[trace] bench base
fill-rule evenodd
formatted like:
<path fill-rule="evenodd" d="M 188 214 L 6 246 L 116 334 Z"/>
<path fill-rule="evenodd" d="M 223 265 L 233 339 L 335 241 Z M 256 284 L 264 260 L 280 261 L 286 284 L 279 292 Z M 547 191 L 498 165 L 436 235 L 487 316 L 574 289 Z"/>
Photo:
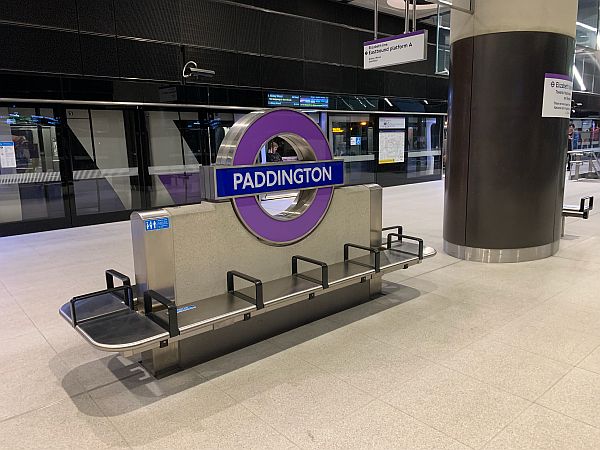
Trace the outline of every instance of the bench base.
<path fill-rule="evenodd" d="M 325 291 L 306 301 L 298 302 L 257 315 L 246 321 L 242 321 L 211 331 L 203 333 L 175 342 L 170 342 L 168 347 L 149 350 L 142 353 L 142 365 L 157 378 L 169 375 L 177 371 L 205 362 L 264 340 L 306 324 L 369 301 L 381 293 L 381 276 L 373 276 L 373 278 L 331 291 Z"/>

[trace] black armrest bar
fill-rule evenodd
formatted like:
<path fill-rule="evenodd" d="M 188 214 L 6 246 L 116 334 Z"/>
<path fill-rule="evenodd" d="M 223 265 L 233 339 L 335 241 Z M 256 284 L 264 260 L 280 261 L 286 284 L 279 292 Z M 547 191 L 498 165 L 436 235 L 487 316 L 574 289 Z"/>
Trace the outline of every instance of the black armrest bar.
<path fill-rule="evenodd" d="M 349 249 L 350 247 L 370 252 L 370 253 L 374 254 L 375 263 L 374 266 L 364 264 L 359 262 L 351 261 L 356 264 L 366 266 L 374 269 L 376 273 L 380 272 L 380 250 L 376 248 L 359 245 L 350 243 L 346 243 L 344 246 L 344 261 L 349 261 Z"/>
<path fill-rule="evenodd" d="M 292 275 L 300 277 L 306 279 L 310 281 L 319 281 L 305 275 L 298 273 L 298 260 L 304 261 L 313 264 L 317 265 L 321 267 L 321 277 L 320 284 L 322 285 L 323 289 L 327 289 L 329 287 L 328 272 L 328 265 L 321 261 L 306 257 L 298 255 L 294 255 L 292 258 Z"/>
<path fill-rule="evenodd" d="M 264 307 L 263 288 L 262 281 L 258 279 L 237 271 L 227 271 L 227 291 L 232 294 L 247 301 L 256 305 L 257 310 L 265 308 Z M 234 277 L 237 277 L 243 279 L 252 283 L 255 285 L 255 297 L 254 299 L 242 293 L 235 291 L 234 282 Z"/>
<path fill-rule="evenodd" d="M 580 199 L 580 210 L 581 212 L 594 210 L 593 209 L 594 196 L 587 196 Z M 586 209 L 586 201 L 588 201 L 588 205 Z"/>
<path fill-rule="evenodd" d="M 131 287 L 125 285 L 120 287 L 99 291 L 75 297 L 70 300 L 70 305 L 71 319 L 73 327 L 75 327 L 79 324 L 94 319 L 107 316 L 114 314 L 114 312 L 108 312 L 89 319 L 77 320 L 77 315 L 75 306 L 77 302 L 93 298 L 103 294 L 117 294 L 123 292 L 124 304 L 129 307 L 133 304 L 133 292 Z M 122 299 L 119 295 L 118 298 Z"/>
<path fill-rule="evenodd" d="M 392 239 L 395 235 L 401 243 L 402 238 L 415 241 L 418 243 L 418 254 L 419 260 L 423 260 L 424 246 L 424 241 L 420 238 L 407 235 L 399 235 L 395 233 L 390 233 L 387 237 L 387 248 L 388 250 L 392 249 Z M 410 253 L 409 251 L 405 253 Z"/>
<path fill-rule="evenodd" d="M 117 279 L 121 281 L 124 286 L 131 286 L 131 282 L 129 277 L 113 269 L 109 269 L 105 271 L 106 285 L 107 289 L 114 289 L 114 280 Z M 128 301 L 128 305 L 133 311 L 134 307 L 133 300 L 133 296 L 132 295 Z"/>
<path fill-rule="evenodd" d="M 396 230 L 399 235 L 402 236 L 403 234 L 403 227 L 401 226 L 389 226 L 391 227 L 386 227 L 382 228 L 382 232 L 394 230 Z M 401 236 L 399 240 L 401 243 Z"/>
<path fill-rule="evenodd" d="M 149 290 L 144 293 L 144 309 L 145 315 L 164 328 L 169 332 L 170 337 L 178 336 L 180 332 L 178 327 L 177 310 L 175 303 L 157 292 L 152 290 Z M 152 305 L 152 300 L 156 300 L 167 308 L 168 316 L 168 324 L 164 324 L 163 320 L 154 315 Z"/>

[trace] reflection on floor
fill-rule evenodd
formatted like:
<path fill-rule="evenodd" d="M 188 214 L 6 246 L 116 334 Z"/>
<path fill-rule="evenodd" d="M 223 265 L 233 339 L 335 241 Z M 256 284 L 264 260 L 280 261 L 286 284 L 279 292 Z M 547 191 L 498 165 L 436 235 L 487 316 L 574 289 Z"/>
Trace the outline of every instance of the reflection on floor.
<path fill-rule="evenodd" d="M 0 302 L 3 319 L 0 329 L 0 448 L 102 447 L 203 448 L 452 448 L 600 448 L 600 422 L 600 210 L 588 220 L 568 219 L 566 236 L 556 257 L 522 264 L 488 265 L 458 261 L 444 254 L 385 279 L 384 297 L 162 380 L 152 379 L 136 363 L 95 351 L 58 317 L 57 309 L 69 296 L 101 288 L 105 267 L 133 273 L 128 224 L 120 223 L 0 239 Z M 429 244 L 441 249 L 443 185 L 439 182 L 384 189 L 384 225 L 403 223 L 407 233 L 424 236 Z M 569 204 L 588 192 L 600 196 L 600 182 L 582 181 L 566 185 Z"/>

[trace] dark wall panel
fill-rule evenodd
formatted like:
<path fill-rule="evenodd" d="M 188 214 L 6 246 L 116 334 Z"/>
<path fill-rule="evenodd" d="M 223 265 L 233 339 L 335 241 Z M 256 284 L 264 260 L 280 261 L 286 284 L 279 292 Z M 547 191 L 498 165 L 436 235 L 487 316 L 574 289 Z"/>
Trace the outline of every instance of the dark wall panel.
<path fill-rule="evenodd" d="M 372 35 L 368 33 L 355 30 L 342 30 L 341 43 L 341 63 L 345 65 L 350 65 L 358 67 L 363 67 L 364 63 L 363 50 L 363 46 L 364 42 L 372 39 Z"/>
<path fill-rule="evenodd" d="M 77 9 L 79 21 L 79 29 L 83 31 L 87 31 L 114 35 L 116 31 L 115 27 L 114 6 L 113 0 L 77 0 Z"/>
<path fill-rule="evenodd" d="M 77 30 L 77 10 L 76 3 L 72 0 L 49 0 L 42 2 L 39 0 L 19 0 L 15 1 L 3 1 L 0 7 L 0 19 L 30 24 L 50 26 L 69 29 Z"/>
<path fill-rule="evenodd" d="M 233 50 L 235 49 L 237 30 L 235 26 L 235 20 L 236 12 L 239 8 L 233 5 L 225 4 L 208 0 L 199 1 L 197 0 L 181 0 L 181 38 L 183 43 L 218 48 Z"/>
<path fill-rule="evenodd" d="M 197 62 L 200 68 L 212 70 L 216 72 L 215 76 L 211 78 L 205 78 L 201 77 L 193 78 L 189 78 L 188 82 L 212 83 L 217 84 L 238 85 L 238 54 L 233 52 L 229 52 L 199 48 L 185 47 L 185 61 L 193 60 Z"/>
<path fill-rule="evenodd" d="M 7 69 L 26 71 L 74 74 L 81 74 L 81 58 L 79 40 L 79 34 L 72 32 L 64 32 L 44 29 L 5 25 L 0 25 L 0 39 L 5 45 L 0 46 L 0 63 L 2 68 Z"/>
<path fill-rule="evenodd" d="M 181 0 L 115 0 L 116 29 L 119 36 L 133 37 L 137 37 L 170 42 L 180 42 L 180 10 Z"/>
<path fill-rule="evenodd" d="M 282 16 L 272 17 L 264 12 L 261 21 L 261 53 L 265 55 L 282 56 L 303 59 L 303 30 L 304 22 L 302 19 L 286 16 Z"/>
<path fill-rule="evenodd" d="M 303 67 L 304 63 L 301 61 L 287 60 L 263 57 L 262 60 L 262 86 L 268 88 L 285 89 L 302 90 L 304 87 Z"/>
<path fill-rule="evenodd" d="M 236 37 L 236 49 L 239 51 L 260 54 L 261 44 L 261 31 L 263 14 L 259 11 L 246 8 L 236 8 L 234 28 L 230 32 Z"/>
<path fill-rule="evenodd" d="M 120 72 L 122 77 L 146 79 L 181 81 L 182 62 L 179 47 L 172 45 L 153 43 L 122 39 L 117 39 Z"/>
<path fill-rule="evenodd" d="M 357 92 L 362 94 L 373 95 L 377 95 L 381 94 L 382 87 L 384 84 L 384 73 L 380 71 L 357 69 Z"/>
<path fill-rule="evenodd" d="M 312 21 L 306 21 L 304 25 L 304 58 L 308 60 L 335 63 L 340 63 L 341 59 L 341 28 L 339 27 Z"/>
<path fill-rule="evenodd" d="M 238 76 L 240 86 L 254 86 L 259 87 L 262 85 L 261 72 L 261 57 L 252 55 L 238 54 Z"/>
<path fill-rule="evenodd" d="M 407 74 L 403 74 L 391 72 L 384 72 L 384 84 L 383 91 L 384 95 L 396 97 L 403 97 L 426 98 L 426 77 L 417 77 Z M 381 86 L 379 86 L 379 93 L 381 93 Z"/>
<path fill-rule="evenodd" d="M 119 77 L 119 69 L 118 62 L 116 38 L 91 35 L 81 35 L 80 37 L 82 56 L 83 75 Z"/>

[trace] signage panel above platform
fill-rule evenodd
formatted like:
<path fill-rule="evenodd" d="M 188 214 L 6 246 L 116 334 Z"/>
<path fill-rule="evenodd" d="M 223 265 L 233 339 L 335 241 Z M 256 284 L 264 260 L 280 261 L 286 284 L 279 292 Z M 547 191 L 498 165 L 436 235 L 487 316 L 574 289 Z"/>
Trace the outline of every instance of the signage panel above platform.
<path fill-rule="evenodd" d="M 364 69 L 372 69 L 420 61 L 427 59 L 427 41 L 428 35 L 427 30 L 414 31 L 415 32 L 368 41 L 364 43 Z"/>

